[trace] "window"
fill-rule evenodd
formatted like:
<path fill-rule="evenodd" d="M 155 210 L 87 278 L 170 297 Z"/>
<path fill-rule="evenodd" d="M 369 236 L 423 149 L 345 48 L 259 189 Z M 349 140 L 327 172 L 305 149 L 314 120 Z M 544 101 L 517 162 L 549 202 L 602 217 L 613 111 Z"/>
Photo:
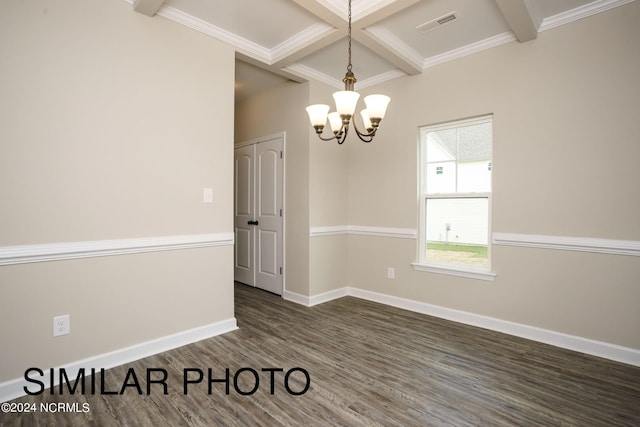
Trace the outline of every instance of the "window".
<path fill-rule="evenodd" d="M 420 270 L 443 272 L 490 280 L 495 276 L 490 271 L 490 242 L 492 170 L 492 116 L 476 118 L 420 128 L 420 221 L 418 261 L 413 266 Z"/>

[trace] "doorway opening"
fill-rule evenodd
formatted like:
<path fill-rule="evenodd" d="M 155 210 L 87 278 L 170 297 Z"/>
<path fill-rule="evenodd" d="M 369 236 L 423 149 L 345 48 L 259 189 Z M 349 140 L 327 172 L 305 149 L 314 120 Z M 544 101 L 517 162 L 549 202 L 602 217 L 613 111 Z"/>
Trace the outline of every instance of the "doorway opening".
<path fill-rule="evenodd" d="M 282 296 L 284 285 L 284 146 L 285 132 L 236 145 L 234 152 L 234 230 L 235 234 L 234 277 L 235 281 L 266 290 Z"/>

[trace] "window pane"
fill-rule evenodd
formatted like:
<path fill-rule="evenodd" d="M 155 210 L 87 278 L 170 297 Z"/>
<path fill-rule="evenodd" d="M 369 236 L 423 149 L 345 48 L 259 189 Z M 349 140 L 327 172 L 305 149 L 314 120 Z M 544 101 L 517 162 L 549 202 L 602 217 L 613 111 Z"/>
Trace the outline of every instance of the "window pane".
<path fill-rule="evenodd" d="M 425 229 L 426 253 L 426 260 L 452 264 L 488 267 L 488 197 L 481 198 L 448 198 L 426 199 L 426 225 Z"/>
<path fill-rule="evenodd" d="M 426 166 L 425 182 L 426 186 L 426 192 L 429 194 L 444 193 L 456 193 L 456 184 L 457 166 L 454 161 L 448 161 L 450 162 L 428 163 Z"/>
<path fill-rule="evenodd" d="M 463 193 L 482 192 L 487 193 L 491 191 L 492 126 L 490 122 L 474 124 L 436 131 L 426 132 L 426 147 L 424 185 L 427 194 L 446 193 Z M 449 175 L 446 167 L 439 173 L 432 165 L 437 164 L 440 168 L 443 163 L 455 163 L 454 167 L 449 165 L 449 171 L 454 168 L 454 176 Z"/>
<path fill-rule="evenodd" d="M 487 193 L 491 192 L 491 169 L 490 167 L 491 161 L 463 162 L 458 163 L 457 168 L 457 192 L 462 193 L 467 193 L 480 192 Z"/>
<path fill-rule="evenodd" d="M 491 192 L 491 171 L 489 167 L 491 160 L 492 130 L 491 123 L 481 123 L 476 125 L 465 126 L 457 128 L 458 134 L 457 153 L 458 167 L 457 192 L 463 193 L 478 192 Z"/>
<path fill-rule="evenodd" d="M 481 123 L 457 128 L 458 143 L 457 157 L 458 161 L 468 161 L 487 160 L 491 158 L 491 152 L 492 130 L 491 123 Z"/>
<path fill-rule="evenodd" d="M 427 133 L 427 149 L 426 156 L 428 162 L 434 162 L 456 160 L 455 156 L 457 151 L 457 133 L 455 128 L 430 132 Z"/>
<path fill-rule="evenodd" d="M 420 233 L 420 262 L 447 265 L 451 267 L 476 267 L 489 270 L 490 196 L 492 185 L 492 116 L 480 117 L 423 127 L 420 131 L 420 192 L 424 197 L 421 208 Z"/>

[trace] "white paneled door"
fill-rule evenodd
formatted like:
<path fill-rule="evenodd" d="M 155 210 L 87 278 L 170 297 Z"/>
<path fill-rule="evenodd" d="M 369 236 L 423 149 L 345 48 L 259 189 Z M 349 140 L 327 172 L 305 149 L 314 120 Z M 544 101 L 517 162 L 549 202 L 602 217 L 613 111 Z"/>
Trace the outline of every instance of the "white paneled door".
<path fill-rule="evenodd" d="M 281 295 L 283 288 L 283 154 L 284 139 L 282 135 L 274 138 L 246 145 L 235 149 L 235 280 L 253 286 Z"/>

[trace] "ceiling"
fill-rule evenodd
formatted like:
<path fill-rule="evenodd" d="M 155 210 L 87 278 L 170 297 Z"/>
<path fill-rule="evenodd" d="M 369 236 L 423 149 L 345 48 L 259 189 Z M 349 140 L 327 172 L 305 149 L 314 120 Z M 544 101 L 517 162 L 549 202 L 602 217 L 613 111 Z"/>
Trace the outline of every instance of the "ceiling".
<path fill-rule="evenodd" d="M 353 70 L 358 80 L 357 89 L 402 76 L 418 74 L 432 66 L 509 42 L 525 43 L 533 40 L 541 32 L 636 0 L 352 0 L 352 56 Z M 134 10 L 149 16 L 159 15 L 231 44 L 237 50 L 236 84 L 236 101 L 244 99 L 255 93 L 290 79 L 298 82 L 315 79 L 341 89 L 347 63 L 347 40 L 348 0 L 128 0 L 133 3 Z M 436 22 L 453 14 L 455 18 L 441 25 Z"/>

